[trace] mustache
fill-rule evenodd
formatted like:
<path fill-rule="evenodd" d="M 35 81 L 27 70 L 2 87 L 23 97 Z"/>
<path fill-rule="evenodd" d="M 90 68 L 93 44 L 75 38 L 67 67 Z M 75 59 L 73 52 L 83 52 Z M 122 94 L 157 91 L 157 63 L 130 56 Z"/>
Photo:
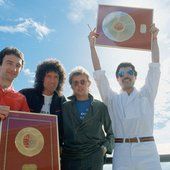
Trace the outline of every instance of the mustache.
<path fill-rule="evenodd" d="M 121 81 L 130 80 L 131 82 L 131 79 L 127 77 L 125 78 Z"/>

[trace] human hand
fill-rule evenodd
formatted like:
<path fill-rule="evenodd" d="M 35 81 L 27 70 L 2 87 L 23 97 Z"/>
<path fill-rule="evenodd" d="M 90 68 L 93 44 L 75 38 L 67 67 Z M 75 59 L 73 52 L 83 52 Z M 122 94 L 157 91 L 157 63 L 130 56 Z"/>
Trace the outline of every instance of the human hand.
<path fill-rule="evenodd" d="M 10 107 L 8 106 L 4 106 L 0 105 L 0 120 L 4 120 L 8 115 L 10 110 Z"/>
<path fill-rule="evenodd" d="M 153 41 L 154 40 L 157 40 L 157 37 L 159 30 L 156 26 L 155 28 L 155 24 L 152 24 L 151 27 L 150 31 L 152 36 Z"/>
<path fill-rule="evenodd" d="M 97 37 L 98 39 L 99 35 L 100 34 L 96 33 L 96 28 L 94 28 L 93 31 L 90 32 L 88 37 L 90 44 L 91 47 L 94 47 L 96 39 Z"/>
<path fill-rule="evenodd" d="M 102 145 L 101 147 L 103 155 L 104 157 L 105 153 L 106 155 L 107 149 L 106 147 Z"/>

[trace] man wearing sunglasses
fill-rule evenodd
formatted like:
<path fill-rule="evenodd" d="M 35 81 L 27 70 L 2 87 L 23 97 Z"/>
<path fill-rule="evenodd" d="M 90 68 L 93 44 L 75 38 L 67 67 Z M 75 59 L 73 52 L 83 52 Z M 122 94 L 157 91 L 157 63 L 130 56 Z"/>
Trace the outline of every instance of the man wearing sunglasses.
<path fill-rule="evenodd" d="M 108 112 L 107 107 L 101 102 L 93 98 L 93 96 L 89 93 L 89 89 L 91 82 L 89 78 L 89 75 L 85 69 L 81 67 L 77 67 L 71 72 L 69 76 L 69 82 L 73 91 L 73 95 L 67 99 L 70 99 L 63 104 L 63 124 L 64 134 L 63 138 L 62 161 L 62 170 L 102 170 L 103 168 L 104 158 L 106 153 L 111 153 L 113 146 L 112 147 L 113 141 L 113 134 L 111 125 L 111 121 Z"/>
<path fill-rule="evenodd" d="M 152 40 L 151 44 L 152 48 L 151 52 L 152 57 L 152 61 L 149 65 L 149 69 L 144 86 L 138 91 L 134 86 L 136 80 L 137 74 L 135 68 L 131 63 L 125 62 L 120 64 L 117 68 L 116 72 L 116 76 L 117 80 L 121 87 L 122 91 L 119 93 L 112 91 L 108 81 L 103 70 L 101 70 L 100 62 L 95 49 L 95 40 L 99 35 L 94 30 L 89 34 L 89 38 L 92 60 L 95 71 L 94 76 L 98 88 L 103 101 L 107 105 L 112 122 L 113 131 L 115 136 L 115 143 L 113 159 L 113 170 L 161 170 L 160 162 L 159 157 L 154 140 L 153 133 L 154 106 L 154 102 L 156 95 L 160 77 L 159 50 L 157 42 L 157 35 L 159 30 L 153 24 L 151 27 L 151 34 Z"/>

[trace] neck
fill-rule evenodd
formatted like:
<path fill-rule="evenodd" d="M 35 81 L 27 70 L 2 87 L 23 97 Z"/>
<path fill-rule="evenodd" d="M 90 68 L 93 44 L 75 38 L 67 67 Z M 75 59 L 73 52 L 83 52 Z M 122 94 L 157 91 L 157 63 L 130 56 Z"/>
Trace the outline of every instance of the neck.
<path fill-rule="evenodd" d="M 133 87 L 129 88 L 122 91 L 125 91 L 129 94 L 127 95 L 130 95 L 134 89 Z"/>
<path fill-rule="evenodd" d="M 52 96 L 54 92 L 49 91 L 45 90 L 44 89 L 43 94 L 48 96 Z"/>
<path fill-rule="evenodd" d="M 88 100 L 89 98 L 89 96 L 88 95 L 80 96 L 76 95 L 76 99 L 80 101 Z"/>
<path fill-rule="evenodd" d="M 12 83 L 11 81 L 3 80 L 1 77 L 0 79 L 0 84 L 2 88 L 2 89 L 6 89 L 10 87 Z"/>

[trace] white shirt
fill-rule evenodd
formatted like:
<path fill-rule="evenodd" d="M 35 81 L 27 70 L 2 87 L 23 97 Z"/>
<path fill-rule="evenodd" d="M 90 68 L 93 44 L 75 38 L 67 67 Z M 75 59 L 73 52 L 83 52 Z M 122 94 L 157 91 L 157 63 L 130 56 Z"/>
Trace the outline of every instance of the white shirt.
<path fill-rule="evenodd" d="M 107 105 L 112 122 L 113 131 L 114 131 L 115 138 L 122 138 L 143 137 L 152 136 L 153 134 L 153 130 L 154 108 L 154 102 L 158 87 L 160 76 L 160 68 L 159 70 L 160 64 L 158 63 L 150 63 L 149 66 L 149 70 L 146 79 L 145 84 L 138 92 L 135 88 L 133 91 L 130 95 L 123 91 L 119 93 L 113 92 L 105 75 L 105 71 L 101 70 L 98 70 L 94 72 L 94 78 L 96 82 L 101 96 L 104 103 Z"/>
<path fill-rule="evenodd" d="M 44 99 L 44 103 L 41 109 L 41 113 L 51 114 L 50 113 L 50 107 L 53 95 L 49 96 L 48 96 L 44 94 L 43 93 Z"/>

